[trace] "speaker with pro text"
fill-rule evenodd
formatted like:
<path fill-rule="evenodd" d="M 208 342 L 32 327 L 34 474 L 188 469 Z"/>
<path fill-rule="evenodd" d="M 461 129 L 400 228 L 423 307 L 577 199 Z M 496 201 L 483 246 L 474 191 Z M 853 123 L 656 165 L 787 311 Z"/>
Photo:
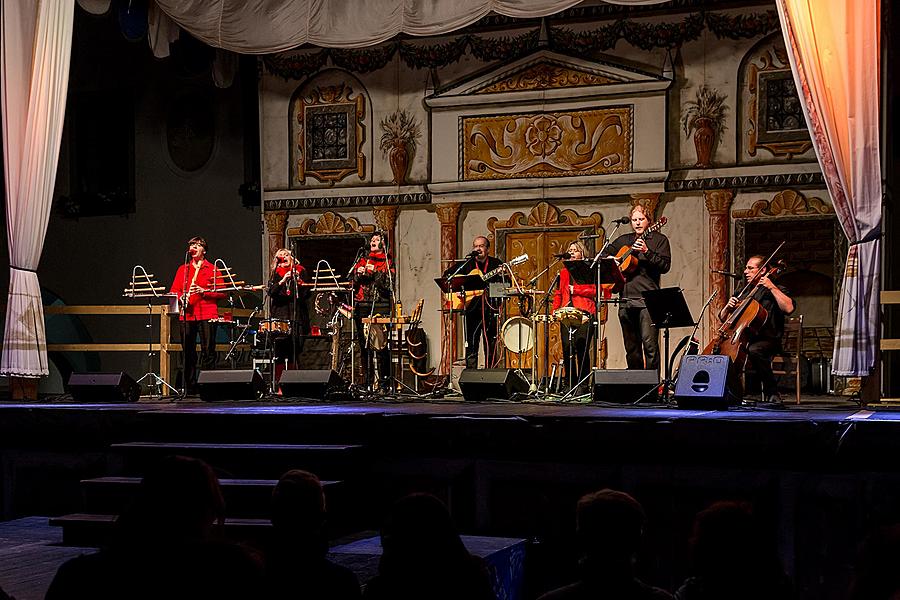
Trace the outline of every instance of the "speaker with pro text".
<path fill-rule="evenodd" d="M 513 398 L 515 394 L 527 394 L 529 390 L 529 383 L 519 371 L 511 369 L 478 369 L 466 368 L 460 374 L 458 384 L 464 399 L 468 401 L 479 401 L 491 399 L 509 400 Z"/>
<path fill-rule="evenodd" d="M 330 369 L 307 369 L 303 370 L 285 370 L 278 383 L 283 396 L 292 397 L 300 397 L 316 399 L 324 399 L 329 392 L 338 390 L 343 387 L 344 381 L 338 373 Z"/>
<path fill-rule="evenodd" d="M 654 402 L 658 399 L 655 389 L 659 384 L 659 376 L 656 370 L 600 369 L 593 371 L 593 401 L 620 404 L 632 404 L 639 401 Z"/>
<path fill-rule="evenodd" d="M 696 409 L 727 409 L 729 405 L 737 404 L 737 398 L 729 392 L 727 383 L 730 357 L 719 355 L 688 355 L 683 357 L 678 373 L 675 392 L 675 399 L 679 408 Z"/>
<path fill-rule="evenodd" d="M 140 395 L 140 386 L 127 374 L 123 372 L 99 373 L 94 372 L 78 373 L 73 372 L 69 378 L 67 386 L 69 392 L 76 402 L 97 402 L 120 403 L 137 401 Z"/>
<path fill-rule="evenodd" d="M 203 371 L 199 373 L 197 384 L 200 398 L 204 401 L 250 400 L 261 398 L 265 390 L 265 383 L 260 373 L 255 368 L 245 370 L 223 370 Z"/>

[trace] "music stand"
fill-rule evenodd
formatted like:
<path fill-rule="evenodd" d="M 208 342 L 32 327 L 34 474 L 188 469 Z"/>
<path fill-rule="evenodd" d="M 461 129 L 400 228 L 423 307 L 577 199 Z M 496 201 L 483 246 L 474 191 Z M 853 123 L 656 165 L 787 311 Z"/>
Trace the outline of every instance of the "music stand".
<path fill-rule="evenodd" d="M 669 389 L 671 382 L 670 364 L 668 360 L 669 348 L 669 329 L 679 327 L 692 327 L 696 325 L 684 298 L 681 288 L 673 287 L 654 290 L 642 291 L 641 293 L 652 321 L 655 326 L 663 329 L 664 343 L 664 351 L 662 358 L 664 365 L 664 374 L 662 398 L 663 402 L 668 403 Z"/>
<path fill-rule="evenodd" d="M 563 263 L 577 284 L 595 284 L 596 288 L 595 304 L 597 308 L 594 317 L 596 348 L 596 355 L 598 362 L 601 356 L 602 342 L 600 328 L 600 307 L 602 302 L 610 302 L 601 299 L 602 286 L 608 287 L 612 293 L 618 293 L 623 289 L 625 281 L 624 276 L 614 258 L 610 257 L 602 257 L 599 252 L 591 261 L 567 260 Z M 562 397 L 564 401 L 589 378 L 593 375 L 593 370 L 583 375 L 581 380 Z"/>
<path fill-rule="evenodd" d="M 161 286 L 153 274 L 148 273 L 142 265 L 134 265 L 132 272 L 132 277 L 130 282 L 123 292 L 123 297 L 136 298 L 147 298 L 148 320 L 146 327 L 148 335 L 148 352 L 147 356 L 148 366 L 148 371 L 135 382 L 142 385 L 145 380 L 149 378 L 148 387 L 152 399 L 154 389 L 161 399 L 164 395 L 163 390 L 167 389 L 171 391 L 175 397 L 180 396 L 178 391 L 153 370 L 153 298 L 178 299 L 172 294 L 167 292 L 165 287 Z M 166 319 L 167 315 L 161 314 L 160 319 Z"/>
<path fill-rule="evenodd" d="M 434 279 L 435 283 L 444 294 L 452 294 L 461 293 L 463 307 L 457 310 L 452 308 L 453 297 L 450 295 L 448 303 L 449 309 L 443 310 L 450 315 L 450 328 L 451 335 L 449 351 L 451 356 L 451 366 L 456 355 L 456 340 L 452 339 L 453 325 L 452 313 L 457 312 L 463 315 L 463 330 L 466 326 L 465 319 L 465 292 L 472 291 L 484 290 L 487 284 L 480 275 L 459 274 Z"/>

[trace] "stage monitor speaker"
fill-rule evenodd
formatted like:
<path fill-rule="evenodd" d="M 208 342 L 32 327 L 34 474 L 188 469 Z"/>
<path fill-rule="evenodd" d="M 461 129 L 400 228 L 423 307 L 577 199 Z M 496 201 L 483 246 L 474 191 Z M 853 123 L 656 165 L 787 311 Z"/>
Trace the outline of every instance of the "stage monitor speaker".
<path fill-rule="evenodd" d="M 345 382 L 338 373 L 330 369 L 310 369 L 306 370 L 285 370 L 278 382 L 283 396 L 290 397 L 300 397 L 316 399 L 324 399 L 328 392 L 341 388 Z"/>
<path fill-rule="evenodd" d="M 727 409 L 729 405 L 736 404 L 737 400 L 729 391 L 727 384 L 728 372 L 730 364 L 730 357 L 719 355 L 687 355 L 682 359 L 678 374 L 675 392 L 675 400 L 680 408 L 697 409 Z"/>
<path fill-rule="evenodd" d="M 658 399 L 655 389 L 660 383 L 659 376 L 656 370 L 599 369 L 594 371 L 593 390 L 593 401 L 620 404 L 633 404 L 639 401 L 654 402 Z"/>
<path fill-rule="evenodd" d="M 261 374 L 255 369 L 248 370 L 224 370 L 200 371 L 198 378 L 198 388 L 201 401 L 251 400 L 260 398 L 265 390 L 265 384 Z"/>
<path fill-rule="evenodd" d="M 76 402 L 99 402 L 120 403 L 137 401 L 140 395 L 140 386 L 127 374 L 123 372 L 103 373 L 89 372 L 85 373 L 72 373 L 69 378 L 67 386 L 70 394 Z"/>
<path fill-rule="evenodd" d="M 475 369 L 467 368 L 462 371 L 459 378 L 459 386 L 464 399 L 468 401 L 481 401 L 491 399 L 501 399 L 506 400 L 513 399 L 514 394 L 527 394 L 529 390 L 529 383 L 519 371 L 510 369 Z"/>

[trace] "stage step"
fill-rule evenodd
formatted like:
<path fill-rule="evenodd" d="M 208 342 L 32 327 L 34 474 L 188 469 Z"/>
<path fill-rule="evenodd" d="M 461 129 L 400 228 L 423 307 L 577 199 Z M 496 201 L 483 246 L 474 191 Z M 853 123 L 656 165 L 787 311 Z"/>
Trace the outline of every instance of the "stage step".
<path fill-rule="evenodd" d="M 63 544 L 67 546 L 98 547 L 108 544 L 111 540 L 117 515 L 109 514 L 74 513 L 57 517 L 51 517 L 48 522 L 52 526 L 61 527 L 63 531 Z M 234 541 L 256 543 L 264 543 L 271 531 L 271 522 L 267 519 L 241 518 L 226 518 L 224 530 L 227 538 Z"/>
<path fill-rule="evenodd" d="M 289 469 L 302 469 L 310 471 L 323 479 L 351 479 L 361 471 L 366 464 L 364 446 L 355 444 L 285 444 L 157 442 L 136 441 L 112 444 L 110 448 L 124 455 L 123 472 L 127 474 L 144 474 L 149 464 L 162 456 L 174 454 L 199 458 L 209 463 L 221 478 L 247 477 L 276 479 Z"/>
<path fill-rule="evenodd" d="M 218 480 L 225 499 L 226 513 L 231 517 L 260 518 L 269 518 L 272 492 L 278 480 L 271 479 L 225 479 Z M 90 513 L 107 514 L 116 514 L 126 508 L 136 492 L 141 481 L 140 477 L 110 476 L 81 480 L 84 499 L 84 510 Z M 349 487 L 346 482 L 338 480 L 327 480 L 322 482 L 330 512 L 337 518 L 349 500 Z"/>

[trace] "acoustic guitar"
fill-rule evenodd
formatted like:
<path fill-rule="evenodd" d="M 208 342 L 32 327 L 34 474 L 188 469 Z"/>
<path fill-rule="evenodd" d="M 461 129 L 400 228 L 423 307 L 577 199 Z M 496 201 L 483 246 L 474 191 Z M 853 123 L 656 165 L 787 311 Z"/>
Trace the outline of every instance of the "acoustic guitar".
<path fill-rule="evenodd" d="M 638 260 L 634 253 L 633 243 L 631 246 L 622 246 L 615 256 L 619 264 L 620 269 L 623 274 L 629 274 L 637 268 Z M 635 241 L 646 239 L 651 233 L 660 229 L 667 224 L 667 217 L 661 217 L 658 221 L 646 229 Z"/>
<path fill-rule="evenodd" d="M 443 310 L 462 310 L 469 307 L 475 299 L 479 297 L 484 293 L 484 289 L 461 292 L 449 292 L 444 294 L 443 305 Z M 516 266 L 528 260 L 528 254 L 522 254 L 490 271 L 483 273 L 476 267 L 472 269 L 469 273 L 462 273 L 459 275 L 475 275 L 479 276 L 486 282 L 502 273 L 506 266 Z"/>

